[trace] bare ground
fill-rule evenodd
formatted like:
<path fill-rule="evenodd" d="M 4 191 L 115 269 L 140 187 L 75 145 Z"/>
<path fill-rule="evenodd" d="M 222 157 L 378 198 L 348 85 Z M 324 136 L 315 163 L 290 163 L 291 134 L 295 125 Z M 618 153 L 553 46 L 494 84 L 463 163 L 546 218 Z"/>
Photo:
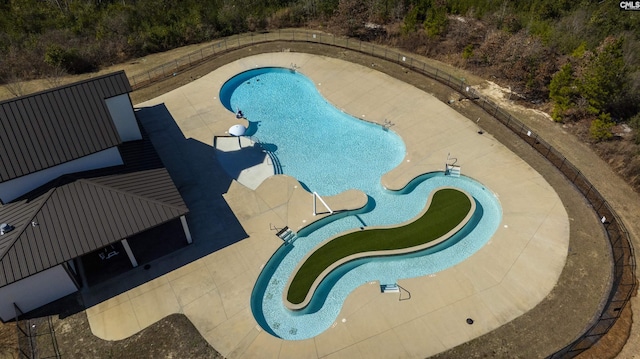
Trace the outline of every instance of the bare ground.
<path fill-rule="evenodd" d="M 16 328 L 14 323 L 4 323 L 0 322 L 0 359 L 13 359 L 18 358 L 17 343 L 17 339 Z"/>
<path fill-rule="evenodd" d="M 205 341 L 190 321 L 183 314 L 173 314 L 159 321 L 142 331 L 126 339 L 119 341 L 105 341 L 94 336 L 89 327 L 85 312 L 80 312 L 64 319 L 56 319 L 54 323 L 56 334 L 56 339 L 63 358 L 75 358 L 79 359 L 86 358 L 147 358 L 151 359 L 164 358 L 192 358 L 215 359 L 223 358 Z"/>
<path fill-rule="evenodd" d="M 453 104 L 462 113 L 473 120 L 480 118 L 479 125 L 527 161 L 552 184 L 562 199 L 571 221 L 571 243 L 566 265 L 557 285 L 542 303 L 531 311 L 491 333 L 439 355 L 442 358 L 468 357 L 473 358 L 496 357 L 522 358 L 543 357 L 564 346 L 582 332 L 603 300 L 609 285 L 611 264 L 604 234 L 598 221 L 581 196 L 564 177 L 526 144 L 474 105 L 466 101 Z M 56 321 L 62 356 L 76 357 L 80 353 L 92 353 L 88 357 L 165 357 L 216 357 L 217 353 L 203 339 L 183 315 L 172 315 L 126 340 L 115 342 L 103 341 L 94 337 L 89 329 L 83 312 Z M 131 93 L 133 103 L 142 102 L 190 82 L 231 61 L 262 52 L 279 51 L 285 48 L 295 51 L 312 53 L 335 57 L 369 66 L 374 65 L 377 69 L 426 91 L 445 101 L 459 97 L 446 87 L 397 65 L 348 50 L 307 43 L 272 43 L 253 46 L 228 53 L 181 73 L 174 77 Z M 589 178 L 608 199 L 627 224 L 640 224 L 640 201 L 629 202 L 629 189 L 588 147 L 543 116 L 519 107 L 509 108 L 516 112 L 519 118 L 557 148 Z M 583 355 L 595 358 L 615 357 L 628 337 L 632 314 L 628 305 L 622 317 L 604 339 Z M 170 61 L 175 54 L 156 54 L 153 61 L 158 64 Z M 485 82 L 470 74 L 463 74 L 469 83 L 481 85 Z M 630 225 L 629 231 L 637 238 L 638 228 Z M 166 346 L 168 336 L 176 341 Z M 189 348 L 196 348 L 199 352 L 188 352 Z M 442 70 L 449 70 L 449 66 L 442 64 Z M 112 71 L 120 67 L 116 66 L 105 70 Z M 182 342 L 190 343 L 187 347 L 181 346 Z"/>

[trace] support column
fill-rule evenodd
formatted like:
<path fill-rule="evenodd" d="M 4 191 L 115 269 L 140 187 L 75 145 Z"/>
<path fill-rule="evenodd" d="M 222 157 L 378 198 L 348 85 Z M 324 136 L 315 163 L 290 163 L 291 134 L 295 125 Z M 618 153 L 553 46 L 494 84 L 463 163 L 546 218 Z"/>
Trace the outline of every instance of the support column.
<path fill-rule="evenodd" d="M 80 279 L 82 287 L 84 288 L 88 288 L 88 283 L 84 268 L 83 262 L 81 257 L 78 257 L 76 261 L 77 267 L 77 273 Z"/>
<path fill-rule="evenodd" d="M 182 225 L 187 241 L 188 244 L 192 244 L 192 239 L 191 235 L 186 219 L 184 215 L 182 216 L 180 216 L 180 218 Z"/>
<path fill-rule="evenodd" d="M 137 267 L 138 265 L 138 263 L 128 243 L 127 239 L 122 239 L 121 242 L 128 257 L 133 267 Z"/>

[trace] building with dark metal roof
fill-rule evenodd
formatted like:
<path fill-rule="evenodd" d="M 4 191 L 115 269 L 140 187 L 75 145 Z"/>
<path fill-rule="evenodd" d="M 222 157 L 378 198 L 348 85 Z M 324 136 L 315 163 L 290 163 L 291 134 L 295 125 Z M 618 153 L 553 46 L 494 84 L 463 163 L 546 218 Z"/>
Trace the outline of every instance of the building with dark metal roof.
<path fill-rule="evenodd" d="M 103 261 L 115 255 L 126 255 L 115 250 L 115 244 L 125 252 L 132 266 L 138 265 L 135 255 L 126 241 L 153 228 L 177 221 L 181 222 L 187 242 L 191 240 L 185 216 L 188 209 L 151 143 L 137 122 L 128 94 L 131 89 L 124 72 L 118 72 L 50 90 L 6 101 L 0 103 L 0 120 L 3 130 L 0 136 L 0 224 L 4 225 L 0 231 L 0 318 L 5 321 L 13 318 L 15 304 L 24 312 L 76 291 L 82 285 L 81 270 L 83 256 L 98 254 Z"/>
<path fill-rule="evenodd" d="M 112 119 L 105 99 L 112 98 L 132 91 L 125 74 L 121 71 L 54 89 L 0 102 L 0 116 L 3 126 L 0 134 L 0 183 L 104 150 L 122 143 L 116 125 Z"/>

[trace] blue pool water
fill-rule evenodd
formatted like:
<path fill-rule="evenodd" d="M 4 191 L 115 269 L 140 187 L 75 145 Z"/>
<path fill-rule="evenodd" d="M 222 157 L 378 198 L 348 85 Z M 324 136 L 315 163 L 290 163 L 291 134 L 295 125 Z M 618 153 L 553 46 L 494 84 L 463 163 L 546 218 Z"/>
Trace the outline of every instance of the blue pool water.
<path fill-rule="evenodd" d="M 256 320 L 267 332 L 284 339 L 298 340 L 313 337 L 330 327 L 336 320 L 343 302 L 351 291 L 364 283 L 377 280 L 383 284 L 391 284 L 400 279 L 427 275 L 443 270 L 464 260 L 483 246 L 496 230 L 501 218 L 501 210 L 494 195 L 479 183 L 464 176 L 458 178 L 436 173 L 426 174 L 417 178 L 402 191 L 396 192 L 385 190 L 380 183 L 382 175 L 397 166 L 405 156 L 405 145 L 397 134 L 378 125 L 353 118 L 336 109 L 319 94 L 314 84 L 305 76 L 287 69 L 275 68 L 262 68 L 241 73 L 224 84 L 220 94 L 221 102 L 232 111 L 242 110 L 250 124 L 247 134 L 253 137 L 274 152 L 282 166 L 283 173 L 295 177 L 308 189 L 323 195 L 332 195 L 354 188 L 365 192 L 369 199 L 367 206 L 360 210 L 329 217 L 300 231 L 292 244 L 280 247 L 265 266 L 252 292 L 251 307 Z M 308 252 L 323 241 L 352 228 L 403 223 L 414 218 L 422 211 L 431 192 L 440 186 L 451 186 L 465 190 L 474 197 L 477 207 L 471 222 L 451 239 L 433 248 L 408 255 L 358 260 L 342 266 L 322 282 L 309 306 L 300 312 L 286 309 L 282 301 L 284 289 L 295 267 Z"/>

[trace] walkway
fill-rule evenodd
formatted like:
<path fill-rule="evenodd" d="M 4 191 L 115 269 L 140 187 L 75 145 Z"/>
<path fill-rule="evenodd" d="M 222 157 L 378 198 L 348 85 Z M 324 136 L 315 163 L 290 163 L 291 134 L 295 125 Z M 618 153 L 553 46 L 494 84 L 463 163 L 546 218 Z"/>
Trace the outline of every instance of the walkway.
<path fill-rule="evenodd" d="M 272 53 L 245 58 L 225 66 L 185 86 L 139 106 L 165 105 L 185 137 L 200 141 L 203 146 L 212 146 L 214 136 L 222 136 L 236 118 L 220 104 L 216 97 L 223 82 L 240 71 L 262 66 L 289 67 L 292 62 L 316 83 L 319 90 L 330 102 L 352 115 L 382 124 L 386 118 L 395 124 L 393 128 L 405 141 L 407 154 L 403 164 L 383 177 L 383 183 L 390 188 L 400 188 L 418 173 L 443 169 L 448 152 L 459 159 L 463 174 L 477 179 L 498 196 L 503 210 L 502 223 L 489 243 L 465 262 L 435 275 L 401 281 L 400 285 L 411 292 L 412 300 L 399 301 L 397 296 L 379 293 L 378 285 L 364 285 L 354 291 L 346 301 L 334 326 L 315 338 L 299 341 L 283 341 L 261 330 L 252 316 L 249 303 L 252 287 L 263 265 L 282 242 L 272 229 L 287 226 L 296 229 L 314 220 L 311 210 L 311 197 L 291 178 L 284 176 L 270 177 L 254 191 L 233 181 L 223 196 L 247 233 L 247 238 L 86 310 L 92 330 L 99 337 L 113 340 L 127 337 L 171 313 L 184 313 L 214 348 L 226 357 L 331 358 L 385 357 L 422 358 L 442 351 L 491 331 L 531 309 L 551 291 L 564 266 L 569 242 L 569 220 L 562 204 L 554 190 L 538 173 L 488 134 L 478 135 L 476 125 L 436 99 L 413 87 L 371 69 L 335 59 L 297 53 Z M 329 199 L 331 208 L 357 208 L 364 199 L 360 191 L 349 191 Z M 171 143 L 160 130 L 149 133 L 155 145 L 166 150 Z M 183 191 L 208 191 L 206 186 L 186 186 Z M 466 318 L 474 318 L 474 325 L 466 324 Z M 213 238 L 194 238 L 194 241 L 207 241 Z"/>

